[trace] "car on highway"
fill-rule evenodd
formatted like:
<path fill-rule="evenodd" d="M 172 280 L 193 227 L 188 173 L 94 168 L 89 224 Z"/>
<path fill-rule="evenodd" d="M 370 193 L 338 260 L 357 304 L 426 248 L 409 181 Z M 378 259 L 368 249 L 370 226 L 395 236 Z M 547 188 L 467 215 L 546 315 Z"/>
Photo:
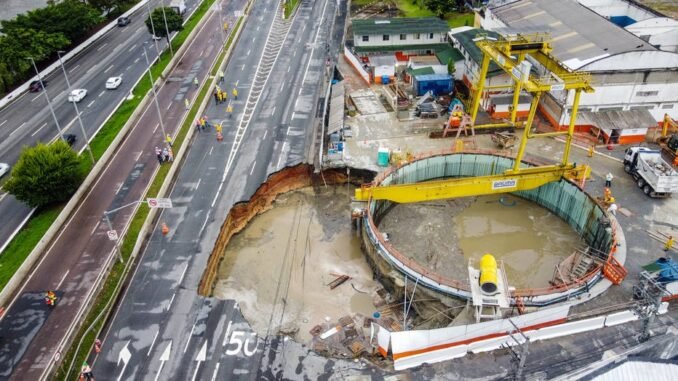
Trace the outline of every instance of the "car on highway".
<path fill-rule="evenodd" d="M 64 141 L 70 146 L 73 146 L 77 140 L 77 136 L 73 134 L 64 134 L 63 137 Z"/>
<path fill-rule="evenodd" d="M 73 90 L 72 90 L 68 97 L 68 101 L 71 102 L 80 102 L 87 94 L 87 90 L 85 89 L 75 89 Z"/>
<path fill-rule="evenodd" d="M 0 178 L 1 178 L 7 174 L 8 173 L 9 173 L 10 166 L 8 164 L 4 163 L 0 163 Z"/>
<path fill-rule="evenodd" d="M 163 38 L 155 35 L 152 35 L 152 39 L 155 40 L 160 40 Z"/>
<path fill-rule="evenodd" d="M 110 77 L 106 82 L 106 86 L 105 84 L 106 89 L 117 89 L 121 83 L 122 79 L 122 78 L 118 76 L 119 77 Z"/>
<path fill-rule="evenodd" d="M 127 25 L 131 22 L 131 19 L 129 17 L 125 16 L 122 16 L 117 19 L 117 24 L 119 27 L 123 27 Z"/>
<path fill-rule="evenodd" d="M 38 92 L 42 90 L 44 85 L 45 88 L 46 87 L 48 83 L 46 80 L 43 80 L 42 83 L 38 80 L 34 80 L 36 81 L 32 81 L 29 85 L 29 91 L 32 92 Z"/>

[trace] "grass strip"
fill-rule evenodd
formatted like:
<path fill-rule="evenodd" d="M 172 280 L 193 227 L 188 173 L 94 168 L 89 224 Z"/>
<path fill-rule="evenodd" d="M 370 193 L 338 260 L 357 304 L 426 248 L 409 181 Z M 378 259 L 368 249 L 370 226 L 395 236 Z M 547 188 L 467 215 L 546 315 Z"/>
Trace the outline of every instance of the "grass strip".
<path fill-rule="evenodd" d="M 284 5 L 284 18 L 287 19 L 291 16 L 295 8 L 299 2 L 299 0 L 287 0 Z"/>
<path fill-rule="evenodd" d="M 59 215 L 53 212 L 57 207 L 60 212 L 64 204 L 47 209 L 36 212 L 23 230 L 16 235 L 0 256 L 0 289 L 4 288 L 11 277 L 22 264 Z M 151 89 L 151 82 L 146 72 L 131 92 L 133 99 L 123 101 L 109 119 L 93 138 L 90 144 L 95 160 L 99 160 L 144 98 Z M 204 0 L 192 16 L 172 40 L 172 46 L 175 52 L 182 45 L 190 33 L 198 24 L 200 20 L 215 0 Z M 160 56 L 157 62 L 152 67 L 150 71 L 155 81 L 166 68 L 172 58 L 167 48 Z M 89 173 L 93 167 L 88 154 L 84 152 L 81 156 L 81 168 L 85 174 Z M 34 220 L 33 227 L 30 232 L 24 232 Z"/>
<path fill-rule="evenodd" d="M 81 363 L 87 359 L 92 350 L 92 346 L 106 319 L 95 320 L 103 312 L 110 313 L 109 301 L 119 292 L 119 286 L 130 268 L 124 266 L 129 260 L 144 223 L 150 211 L 149 206 L 141 203 L 130 223 L 129 227 L 122 241 L 121 248 L 122 255 L 125 260 L 125 264 L 116 261 L 92 307 L 71 346 L 66 353 L 60 366 L 55 375 L 56 380 L 72 380 L 78 376 Z M 201 87 L 200 92 L 175 138 L 174 144 L 177 148 L 182 145 L 198 114 L 200 106 L 204 97 L 209 96 L 211 82 L 207 81 Z M 156 197 L 171 167 L 170 165 L 162 165 L 154 177 L 145 197 Z M 221 62 L 233 41 L 242 21 L 242 16 L 236 24 L 217 62 Z M 76 354 L 76 349 L 78 338 L 83 338 L 82 342 L 85 343 Z M 71 374 L 66 374 L 74 355 L 76 358 Z M 212 68 L 211 73 L 215 73 L 218 69 L 218 64 Z M 92 329 L 87 331 L 91 325 Z"/>

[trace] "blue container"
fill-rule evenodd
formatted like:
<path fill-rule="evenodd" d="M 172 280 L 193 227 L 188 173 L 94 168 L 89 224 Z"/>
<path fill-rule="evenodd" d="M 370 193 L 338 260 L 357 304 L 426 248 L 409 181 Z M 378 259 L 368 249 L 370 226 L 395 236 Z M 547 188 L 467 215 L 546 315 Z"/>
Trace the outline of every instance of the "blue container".
<path fill-rule="evenodd" d="M 387 167 L 389 163 L 389 158 L 390 154 L 388 149 L 386 148 L 379 148 L 378 152 L 377 161 L 378 166 L 385 167 Z"/>
<path fill-rule="evenodd" d="M 435 96 L 452 93 L 452 77 L 448 74 L 430 74 L 428 75 L 419 75 L 414 77 L 414 87 L 418 96 L 424 95 L 426 92 L 431 91 Z"/>
<path fill-rule="evenodd" d="M 387 75 L 383 75 L 382 78 L 382 84 L 387 85 L 385 84 L 389 84 L 390 80 L 390 77 Z"/>

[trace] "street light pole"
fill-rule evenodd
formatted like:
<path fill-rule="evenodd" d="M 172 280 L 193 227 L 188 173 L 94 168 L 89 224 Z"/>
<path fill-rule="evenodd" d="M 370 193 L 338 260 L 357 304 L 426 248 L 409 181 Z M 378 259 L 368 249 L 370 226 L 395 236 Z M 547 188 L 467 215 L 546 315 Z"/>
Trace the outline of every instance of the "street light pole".
<path fill-rule="evenodd" d="M 164 0 L 162 2 L 163 7 L 161 7 L 163 15 L 165 27 L 166 29 L 166 37 L 168 44 L 171 56 L 172 58 L 173 56 L 173 50 L 171 44 L 170 37 L 170 33 L 168 27 L 165 10 L 165 4 Z"/>
<path fill-rule="evenodd" d="M 32 57 L 28 57 L 32 63 L 37 75 L 41 88 L 45 95 L 51 113 L 56 125 L 60 138 L 64 141 L 63 133 L 61 129 L 60 125 L 56 116 L 45 86 L 43 82 L 40 74 L 34 61 Z"/>
<path fill-rule="evenodd" d="M 114 242 L 115 248 L 120 262 L 124 264 L 124 261 L 121 250 L 119 244 L 119 239 L 115 239 Z M 108 214 L 112 212 L 106 211 L 105 210 L 104 215 L 105 219 L 108 226 L 109 231 L 114 231 L 111 221 Z"/>
<path fill-rule="evenodd" d="M 157 98 L 157 94 L 155 90 L 154 81 L 151 73 L 151 69 L 145 45 L 143 47 L 145 60 L 147 65 L 147 71 L 151 84 L 151 88 L 153 93 L 153 97 L 156 108 L 158 114 L 159 122 L 162 131 L 163 137 L 163 142 L 167 136 L 162 119 L 162 115 Z"/>
<path fill-rule="evenodd" d="M 217 26 L 220 31 L 222 38 L 222 44 L 226 45 L 225 44 L 226 40 L 225 31 L 223 26 L 225 22 L 223 18 L 223 10 L 221 4 L 219 0 L 217 0 L 215 3 L 216 8 L 217 6 L 219 22 Z"/>
<path fill-rule="evenodd" d="M 147 6 L 149 17 L 151 24 L 151 28 L 153 36 L 153 40 L 155 45 L 157 55 L 159 56 L 159 49 L 158 44 L 156 38 L 155 40 L 156 35 L 153 21 L 152 14 L 150 7 L 150 2 L 147 2 L 146 4 Z"/>
<path fill-rule="evenodd" d="M 95 161 L 84 126 L 80 116 L 80 113 L 77 106 L 77 102 L 74 101 L 73 104 L 79 124 L 81 128 L 81 131 L 85 140 L 85 145 L 93 165 L 97 161 Z M 60 54 L 64 51 L 57 51 L 58 59 L 64 74 L 67 85 L 68 91 L 69 96 L 72 90 L 63 62 Z"/>

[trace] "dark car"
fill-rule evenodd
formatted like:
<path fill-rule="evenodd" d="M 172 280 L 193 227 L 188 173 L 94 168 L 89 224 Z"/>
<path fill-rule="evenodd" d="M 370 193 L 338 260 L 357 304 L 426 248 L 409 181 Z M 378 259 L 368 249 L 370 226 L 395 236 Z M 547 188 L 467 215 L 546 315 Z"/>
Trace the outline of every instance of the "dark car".
<path fill-rule="evenodd" d="M 128 25 L 131 21 L 129 17 L 124 16 L 117 18 L 117 24 L 120 28 L 121 27 Z"/>
<path fill-rule="evenodd" d="M 73 134 L 64 134 L 63 137 L 64 140 L 69 146 L 73 146 L 75 143 L 77 139 L 77 136 Z"/>
<path fill-rule="evenodd" d="M 48 82 L 44 80 L 43 80 L 41 85 L 40 81 L 36 80 L 37 81 L 32 81 L 29 85 L 29 91 L 32 92 L 38 92 L 42 90 L 44 85 L 45 88 L 48 84 Z"/>

